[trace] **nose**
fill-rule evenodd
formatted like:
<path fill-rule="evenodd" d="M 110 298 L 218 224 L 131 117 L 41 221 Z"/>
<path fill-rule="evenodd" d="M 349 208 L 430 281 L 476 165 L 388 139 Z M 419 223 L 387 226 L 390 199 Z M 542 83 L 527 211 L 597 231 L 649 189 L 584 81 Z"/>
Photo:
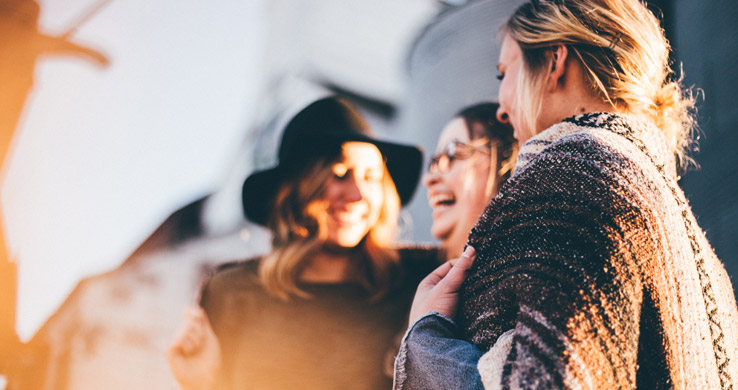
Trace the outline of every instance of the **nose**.
<path fill-rule="evenodd" d="M 352 173 L 344 182 L 343 194 L 344 200 L 348 203 L 361 201 L 364 197 L 362 193 L 362 189 L 360 184 L 355 176 Z"/>
<path fill-rule="evenodd" d="M 509 124 L 510 124 L 509 116 L 506 111 L 503 107 L 504 106 L 500 105 L 497 110 L 496 115 L 497 119 L 500 123 Z"/>
<path fill-rule="evenodd" d="M 427 171 L 422 177 L 422 181 L 423 185 L 430 188 L 433 185 L 439 182 L 441 177 L 441 175 L 438 168 Z"/>

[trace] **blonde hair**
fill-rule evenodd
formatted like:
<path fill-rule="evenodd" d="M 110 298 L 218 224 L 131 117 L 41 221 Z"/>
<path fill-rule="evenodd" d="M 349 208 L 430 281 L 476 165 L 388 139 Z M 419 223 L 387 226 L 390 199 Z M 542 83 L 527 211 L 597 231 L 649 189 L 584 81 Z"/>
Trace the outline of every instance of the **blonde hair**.
<path fill-rule="evenodd" d="M 695 100 L 690 90 L 682 87 L 681 78 L 676 76 L 669 66 L 670 46 L 656 17 L 639 0 L 573 0 L 559 1 L 535 0 L 519 7 L 502 28 L 503 34 L 509 34 L 519 45 L 523 52 L 522 73 L 528 77 L 518 77 L 519 104 L 520 116 L 530 128 L 535 130 L 536 117 L 540 109 L 543 87 L 546 77 L 545 69 L 550 69 L 553 60 L 551 47 L 564 43 L 584 67 L 588 85 L 606 101 L 631 113 L 649 119 L 662 130 L 677 158 L 678 165 L 685 168 L 691 161 L 686 152 L 693 144 L 692 133 L 696 126 L 694 111 Z"/>
<path fill-rule="evenodd" d="M 334 161 L 324 158 L 313 162 L 311 166 L 283 181 L 275 196 L 274 207 L 267 226 L 273 233 L 273 250 L 263 258 L 259 266 L 259 277 L 266 290 L 271 294 L 286 301 L 293 295 L 306 298 L 311 296 L 297 286 L 298 279 L 307 259 L 322 250 L 326 235 L 322 219 L 326 217 L 326 211 L 317 200 L 322 196 L 327 182 L 333 174 L 332 166 Z M 399 256 L 391 246 L 394 241 L 400 206 L 400 200 L 395 186 L 385 165 L 382 186 L 384 199 L 378 220 L 355 250 L 355 258 L 352 264 L 356 280 L 371 294 L 370 299 L 379 299 L 395 284 L 399 266 Z"/>

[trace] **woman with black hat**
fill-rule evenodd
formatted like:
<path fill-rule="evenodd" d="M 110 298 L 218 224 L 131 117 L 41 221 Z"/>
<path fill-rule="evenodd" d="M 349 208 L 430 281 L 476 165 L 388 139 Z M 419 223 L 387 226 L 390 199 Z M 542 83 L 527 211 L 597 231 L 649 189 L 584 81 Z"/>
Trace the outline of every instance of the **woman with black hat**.
<path fill-rule="evenodd" d="M 325 98 L 310 105 L 291 119 L 283 134 L 277 167 L 249 175 L 243 186 L 244 211 L 248 218 L 269 228 L 273 234 L 273 251 L 262 258 L 222 266 L 202 289 L 201 309 L 190 310 L 184 330 L 167 353 L 173 373 L 185 389 L 220 388 L 299 389 L 374 389 L 391 387 L 391 364 L 396 336 L 405 326 L 410 304 L 418 282 L 443 260 L 436 251 L 425 249 L 393 249 L 393 239 L 400 207 L 410 200 L 419 179 L 422 156 L 417 148 L 379 141 L 368 135 L 368 128 L 356 110 L 340 98 Z"/>

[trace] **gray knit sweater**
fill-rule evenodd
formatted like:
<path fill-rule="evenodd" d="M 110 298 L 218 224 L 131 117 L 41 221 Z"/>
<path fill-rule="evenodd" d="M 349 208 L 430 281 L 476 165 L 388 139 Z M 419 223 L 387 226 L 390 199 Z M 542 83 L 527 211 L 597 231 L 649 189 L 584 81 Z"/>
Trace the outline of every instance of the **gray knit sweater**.
<path fill-rule="evenodd" d="M 584 114 L 561 122 L 528 141 L 522 148 L 514 176 L 501 188 L 500 195 L 490 204 L 471 233 L 470 242 L 479 254 L 462 289 L 459 321 L 466 338 L 487 352 L 478 365 L 486 388 L 669 389 L 738 389 L 738 313 L 730 279 L 699 227 L 676 178 L 674 159 L 661 132 L 654 126 L 631 117 L 612 114 Z"/>

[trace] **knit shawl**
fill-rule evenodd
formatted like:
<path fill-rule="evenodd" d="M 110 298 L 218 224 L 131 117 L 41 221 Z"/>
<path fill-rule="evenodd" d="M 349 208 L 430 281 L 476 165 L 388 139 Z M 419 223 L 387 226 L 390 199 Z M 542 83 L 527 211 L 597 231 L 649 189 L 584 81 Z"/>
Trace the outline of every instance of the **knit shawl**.
<path fill-rule="evenodd" d="M 674 158 L 662 133 L 655 126 L 629 116 L 605 113 L 577 115 L 549 128 L 522 145 L 514 176 L 504 185 L 471 232 L 469 242 L 477 251 L 477 258 L 461 290 L 459 321 L 465 338 L 484 350 L 493 349 L 478 364 L 487 388 L 658 389 L 738 389 L 738 313 L 730 279 L 699 226 L 677 181 Z"/>

